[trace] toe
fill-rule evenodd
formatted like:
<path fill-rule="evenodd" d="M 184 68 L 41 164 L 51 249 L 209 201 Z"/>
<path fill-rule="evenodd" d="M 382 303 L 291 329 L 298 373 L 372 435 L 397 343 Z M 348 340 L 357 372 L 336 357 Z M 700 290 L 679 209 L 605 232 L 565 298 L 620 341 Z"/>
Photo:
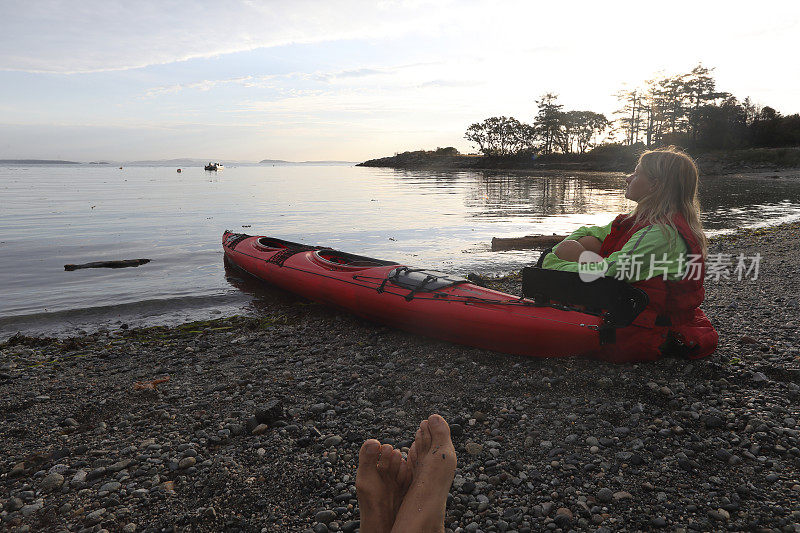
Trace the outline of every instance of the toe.
<path fill-rule="evenodd" d="M 420 425 L 420 430 L 418 434 L 419 439 L 415 441 L 418 445 L 418 453 L 423 454 L 427 452 L 431 445 L 431 435 L 429 429 L 429 425 L 428 420 L 423 420 Z"/>
<path fill-rule="evenodd" d="M 402 455 L 400 451 L 396 449 L 393 449 L 390 456 L 389 461 L 389 465 L 387 473 L 390 480 L 396 481 L 397 479 L 400 467 L 403 462 Z"/>
<path fill-rule="evenodd" d="M 437 414 L 434 414 L 429 417 L 427 426 L 431 436 L 432 444 L 435 446 L 439 445 L 439 446 L 448 444 L 451 442 L 450 429 L 444 418 Z"/>
<path fill-rule="evenodd" d="M 377 464 L 379 455 L 380 453 L 381 445 L 379 441 L 375 439 L 369 439 L 363 443 L 359 453 L 359 469 L 363 466 L 369 466 L 373 467 Z"/>
<path fill-rule="evenodd" d="M 417 460 L 417 456 L 416 441 L 414 442 L 408 451 L 407 462 L 410 470 L 412 470 L 416 465 Z"/>
<path fill-rule="evenodd" d="M 397 478 L 397 483 L 400 489 L 401 493 L 405 493 L 409 486 L 412 479 L 412 472 L 411 467 L 409 461 L 401 461 L 398 471 Z"/>
<path fill-rule="evenodd" d="M 378 471 L 382 474 L 386 474 L 389 469 L 391 461 L 391 457 L 394 449 L 391 445 L 387 444 L 383 444 L 380 448 L 380 456 L 378 460 L 377 467 Z"/>

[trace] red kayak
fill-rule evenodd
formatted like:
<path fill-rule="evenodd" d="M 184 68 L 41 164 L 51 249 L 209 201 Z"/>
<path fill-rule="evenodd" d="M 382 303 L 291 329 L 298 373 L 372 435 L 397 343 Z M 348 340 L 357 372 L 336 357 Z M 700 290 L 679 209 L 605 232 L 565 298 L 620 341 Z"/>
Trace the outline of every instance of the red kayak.
<path fill-rule="evenodd" d="M 252 236 L 226 231 L 222 237 L 226 261 L 261 280 L 312 300 L 345 309 L 361 317 L 390 326 L 444 340 L 495 351 L 535 357 L 560 357 L 584 354 L 600 348 L 599 330 L 603 320 L 600 316 L 538 304 L 533 301 L 471 284 L 466 279 L 433 271 L 413 268 L 395 263 L 263 236 Z"/>

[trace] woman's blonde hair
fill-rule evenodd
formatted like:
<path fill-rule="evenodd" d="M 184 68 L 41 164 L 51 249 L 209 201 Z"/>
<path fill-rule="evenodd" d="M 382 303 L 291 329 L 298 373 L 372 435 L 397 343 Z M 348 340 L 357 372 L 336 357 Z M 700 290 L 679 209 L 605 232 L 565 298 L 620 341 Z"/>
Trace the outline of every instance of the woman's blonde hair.
<path fill-rule="evenodd" d="M 631 214 L 636 224 L 642 223 L 647 225 L 660 224 L 671 227 L 678 233 L 672 219 L 673 214 L 678 213 L 682 214 L 695 237 L 704 259 L 707 254 L 707 242 L 700 218 L 701 209 L 698 194 L 699 173 L 696 165 L 692 158 L 674 145 L 664 148 L 644 152 L 639 158 L 638 163 L 641 172 L 656 184 L 654 189 L 638 201 L 637 205 Z"/>

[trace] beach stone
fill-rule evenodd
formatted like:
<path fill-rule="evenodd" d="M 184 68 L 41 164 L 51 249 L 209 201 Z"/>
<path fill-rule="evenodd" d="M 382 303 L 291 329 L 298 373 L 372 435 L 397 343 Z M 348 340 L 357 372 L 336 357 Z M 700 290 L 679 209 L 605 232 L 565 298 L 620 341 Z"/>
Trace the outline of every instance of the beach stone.
<path fill-rule="evenodd" d="M 114 481 L 108 482 L 100 486 L 97 492 L 115 492 L 121 488 L 121 483 Z"/>
<path fill-rule="evenodd" d="M 554 519 L 555 524 L 562 529 L 567 529 L 571 524 L 573 519 L 573 515 L 570 509 L 563 507 L 557 510 Z"/>
<path fill-rule="evenodd" d="M 481 454 L 483 450 L 483 445 L 470 441 L 465 445 L 465 449 L 469 455 L 477 456 Z"/>
<path fill-rule="evenodd" d="M 461 491 L 464 494 L 470 494 L 476 489 L 476 485 L 477 484 L 472 481 L 467 480 L 462 484 Z"/>
<path fill-rule="evenodd" d="M 25 470 L 25 464 L 24 462 L 20 462 L 15 465 L 9 472 L 8 476 L 12 478 L 17 477 L 18 477 L 24 474 Z"/>
<path fill-rule="evenodd" d="M 80 469 L 75 473 L 70 482 L 73 486 L 82 484 L 86 481 L 87 477 L 87 470 Z"/>
<path fill-rule="evenodd" d="M 102 521 L 102 517 L 106 512 L 106 508 L 101 508 L 92 512 L 87 515 L 85 520 L 88 525 L 93 525 L 98 523 Z"/>
<path fill-rule="evenodd" d="M 656 517 L 651 520 L 651 526 L 655 527 L 656 528 L 661 528 L 666 527 L 667 523 L 665 519 L 662 517 Z"/>
<path fill-rule="evenodd" d="M 122 460 L 124 461 L 119 461 L 107 467 L 107 471 L 112 472 L 118 472 L 122 470 L 127 468 L 131 464 L 131 460 Z"/>
<path fill-rule="evenodd" d="M 321 510 L 314 515 L 314 520 L 321 523 L 326 524 L 326 525 L 333 521 L 336 517 L 336 513 L 330 510 Z"/>
<path fill-rule="evenodd" d="M 571 510 L 570 509 L 565 507 L 557 508 L 556 515 L 567 516 L 570 520 L 573 518 L 573 514 Z"/>
<path fill-rule="evenodd" d="M 618 491 L 613 494 L 613 499 L 616 501 L 628 499 L 632 499 L 633 495 L 630 493 L 626 491 Z"/>
<path fill-rule="evenodd" d="M 20 511 L 24 517 L 28 517 L 42 509 L 44 506 L 44 501 L 40 499 L 33 503 L 23 506 Z"/>
<path fill-rule="evenodd" d="M 729 512 L 724 509 L 720 508 L 716 510 L 712 510 L 708 511 L 708 516 L 713 519 L 719 521 L 727 521 L 731 518 Z"/>
<path fill-rule="evenodd" d="M 12 497 L 5 502 L 4 509 L 9 512 L 13 512 L 19 510 L 24 506 L 24 502 L 20 498 L 16 497 Z"/>
<path fill-rule="evenodd" d="M 341 445 L 344 439 L 339 435 L 334 435 L 326 438 L 323 442 L 325 447 L 333 447 Z"/>
<path fill-rule="evenodd" d="M 279 420 L 284 418 L 284 407 L 283 402 L 279 399 L 274 399 L 267 402 L 254 412 L 254 416 L 259 423 L 271 425 Z"/>
<path fill-rule="evenodd" d="M 64 464 L 57 464 L 53 466 L 48 470 L 49 475 L 50 474 L 55 473 L 64 475 L 63 474 L 69 469 L 69 466 Z"/>
<path fill-rule="evenodd" d="M 64 481 L 64 476 L 58 473 L 54 473 L 48 474 L 40 483 L 40 489 L 44 492 L 51 492 L 59 488 L 63 485 Z"/>
<path fill-rule="evenodd" d="M 602 488 L 597 493 L 596 497 L 598 501 L 604 503 L 608 503 L 612 501 L 614 493 L 611 489 L 607 488 Z"/>
<path fill-rule="evenodd" d="M 90 481 L 93 479 L 95 479 L 105 475 L 106 471 L 106 467 L 99 467 L 95 469 L 90 471 L 86 476 L 86 481 Z"/>

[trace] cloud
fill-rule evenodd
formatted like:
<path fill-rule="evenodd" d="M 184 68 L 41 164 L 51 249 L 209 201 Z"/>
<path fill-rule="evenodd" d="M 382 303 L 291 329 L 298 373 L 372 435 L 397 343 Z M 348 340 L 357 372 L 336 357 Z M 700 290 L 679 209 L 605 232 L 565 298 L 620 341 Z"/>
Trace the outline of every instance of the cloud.
<path fill-rule="evenodd" d="M 178 0 L 166 3 L 158 1 L 86 0 L 67 2 L 56 0 L 4 0 L 0 5 L 0 18 L 4 23 L 0 52 L 0 70 L 68 74 L 123 70 L 291 44 L 392 37 L 423 29 L 434 31 L 441 18 L 451 7 L 452 1 L 440 2 L 425 9 L 431 18 L 420 19 L 417 6 L 401 2 L 383 2 L 376 4 L 350 0 L 327 3 L 308 0 L 294 0 L 290 2 L 258 2 L 235 0 L 223 2 Z"/>
<path fill-rule="evenodd" d="M 423 73 L 425 68 L 442 64 L 440 62 L 428 62 L 422 63 L 406 64 L 381 68 L 364 68 L 326 72 L 319 71 L 313 72 L 294 72 L 272 75 L 246 76 L 215 80 L 204 80 L 196 82 L 174 84 L 155 87 L 145 90 L 144 98 L 153 98 L 165 95 L 172 95 L 187 90 L 209 91 L 214 88 L 235 85 L 240 85 L 247 88 L 270 89 L 280 92 L 288 92 L 281 87 L 291 85 L 295 91 L 297 82 L 316 82 L 324 84 L 330 84 L 341 82 L 357 81 L 367 77 L 382 76 L 389 76 L 413 69 Z M 474 85 L 478 82 L 438 80 L 422 84 L 421 86 L 462 87 Z"/>
<path fill-rule="evenodd" d="M 182 84 L 177 84 L 155 87 L 147 90 L 144 95 L 147 99 L 164 95 L 176 94 L 182 91 L 195 89 L 201 91 L 208 91 L 216 87 L 224 85 L 237 84 L 245 86 L 255 86 L 262 85 L 268 77 L 264 76 L 257 78 L 250 76 L 232 78 L 217 80 L 204 80 L 197 82 Z"/>
<path fill-rule="evenodd" d="M 468 87 L 475 87 L 483 84 L 483 82 L 471 80 L 446 80 L 440 79 L 426 82 L 420 84 L 420 88 L 435 87 L 451 88 Z"/>

